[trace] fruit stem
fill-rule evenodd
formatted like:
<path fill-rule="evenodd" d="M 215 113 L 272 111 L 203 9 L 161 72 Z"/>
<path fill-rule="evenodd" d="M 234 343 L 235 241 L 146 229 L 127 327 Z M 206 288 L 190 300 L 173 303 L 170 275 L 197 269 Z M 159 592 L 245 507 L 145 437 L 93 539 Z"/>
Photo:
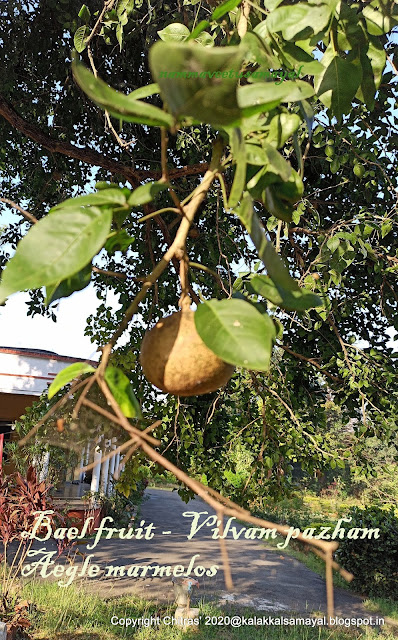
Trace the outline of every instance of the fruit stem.
<path fill-rule="evenodd" d="M 186 251 L 185 251 L 180 259 L 180 272 L 179 276 L 181 285 L 181 296 L 179 300 L 179 307 L 183 310 L 189 308 L 191 303 L 189 296 L 188 266 L 188 257 Z"/>
<path fill-rule="evenodd" d="M 119 326 L 110 339 L 109 343 L 114 346 L 119 338 L 127 327 L 131 319 L 137 310 L 140 303 L 145 297 L 149 290 L 165 270 L 175 254 L 180 250 L 184 251 L 187 236 L 191 225 L 196 213 L 207 194 L 217 175 L 222 169 L 221 162 L 224 145 L 221 138 L 217 138 L 213 146 L 213 156 L 208 170 L 205 174 L 200 185 L 193 190 L 190 202 L 184 208 L 185 217 L 182 218 L 174 240 L 172 244 L 152 271 L 147 277 L 141 289 L 135 297 L 126 311 L 124 316 Z"/>

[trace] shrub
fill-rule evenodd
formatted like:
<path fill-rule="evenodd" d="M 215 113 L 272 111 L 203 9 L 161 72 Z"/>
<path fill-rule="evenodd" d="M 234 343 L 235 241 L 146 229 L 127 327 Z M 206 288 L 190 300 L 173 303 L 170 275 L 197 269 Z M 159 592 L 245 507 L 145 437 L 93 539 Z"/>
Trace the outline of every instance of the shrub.
<path fill-rule="evenodd" d="M 148 484 L 147 479 L 137 480 L 134 490 L 130 490 L 127 496 L 118 490 L 118 484 L 116 484 L 114 492 L 109 496 L 99 497 L 104 510 L 104 515 L 113 517 L 115 526 L 133 526 L 144 498 L 144 492 Z"/>
<path fill-rule="evenodd" d="M 26 601 L 21 601 L 18 594 L 17 581 L 20 576 L 22 567 L 34 541 L 22 538 L 23 532 L 31 530 L 37 517 L 36 512 L 51 509 L 55 511 L 51 517 L 55 522 L 60 523 L 64 521 L 63 516 L 58 512 L 54 510 L 49 493 L 51 486 L 38 480 L 34 468 L 30 466 L 25 477 L 18 472 L 4 477 L 0 473 L 0 540 L 2 544 L 0 548 L 0 620 L 5 620 L 12 629 L 22 630 L 27 628 L 30 624 L 26 616 L 27 606 Z M 14 551 L 10 547 L 13 542 L 17 542 L 17 547 Z"/>
<path fill-rule="evenodd" d="M 355 578 L 351 584 L 352 588 L 370 596 L 394 598 L 398 598 L 398 519 L 395 515 L 394 508 L 384 510 L 376 506 L 364 508 L 354 507 L 347 512 L 347 517 L 352 517 L 349 528 L 355 527 L 373 529 L 379 529 L 379 538 L 363 539 L 352 539 L 344 538 L 341 542 L 336 554 L 337 561 L 346 569 L 354 574 Z"/>

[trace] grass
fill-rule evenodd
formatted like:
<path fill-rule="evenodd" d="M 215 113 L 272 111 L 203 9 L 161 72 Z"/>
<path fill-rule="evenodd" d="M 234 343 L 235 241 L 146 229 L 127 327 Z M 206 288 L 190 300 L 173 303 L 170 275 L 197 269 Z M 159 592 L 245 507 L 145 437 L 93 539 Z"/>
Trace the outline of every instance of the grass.
<path fill-rule="evenodd" d="M 312 628 L 301 626 L 244 626 L 237 628 L 228 625 L 222 626 L 204 625 L 205 617 L 241 615 L 262 617 L 270 614 L 246 609 L 226 608 L 221 609 L 213 604 L 204 604 L 201 608 L 202 622 L 195 632 L 190 630 L 185 632 L 172 625 L 128 627 L 111 625 L 112 616 L 119 618 L 163 618 L 174 614 L 175 606 L 160 605 L 130 596 L 107 598 L 85 592 L 83 588 L 72 585 L 67 588 L 62 588 L 55 584 L 42 581 L 31 581 L 24 586 L 22 596 L 35 604 L 30 606 L 30 616 L 33 626 L 30 630 L 33 640 L 113 640 L 119 638 L 133 638 L 137 640 L 176 640 L 193 637 L 197 640 L 211 640 L 215 638 L 222 640 L 299 640 L 349 640 L 358 638 L 392 640 L 394 636 L 384 629 L 369 628 L 330 629 L 319 627 Z"/>

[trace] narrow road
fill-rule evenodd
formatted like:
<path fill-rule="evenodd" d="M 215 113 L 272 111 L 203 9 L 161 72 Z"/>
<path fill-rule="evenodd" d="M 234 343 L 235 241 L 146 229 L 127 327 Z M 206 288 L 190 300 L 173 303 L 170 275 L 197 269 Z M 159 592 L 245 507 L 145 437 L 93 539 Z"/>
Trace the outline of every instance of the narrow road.
<path fill-rule="evenodd" d="M 138 573 L 145 566 L 169 566 L 182 565 L 186 570 L 195 555 L 191 574 L 195 574 L 195 568 L 201 566 L 208 569 L 213 565 L 219 566 L 216 575 L 197 577 L 200 585 L 196 595 L 207 600 L 212 599 L 221 604 L 228 602 L 266 612 L 323 612 L 326 616 L 326 594 L 324 580 L 293 558 L 285 555 L 284 551 L 268 547 L 260 540 L 237 539 L 225 538 L 234 584 L 232 592 L 227 592 L 225 588 L 219 542 L 212 538 L 212 526 L 202 526 L 191 539 L 187 539 L 196 514 L 203 512 L 198 519 L 199 525 L 215 512 L 199 498 L 184 504 L 176 492 L 153 489 L 147 491 L 147 499 L 143 505 L 139 521 L 144 529 L 152 524 L 146 531 L 152 539 L 139 539 L 121 540 L 117 538 L 101 539 L 93 551 L 80 546 L 82 552 L 95 554 L 92 561 L 101 565 L 123 566 L 126 570 L 133 565 L 139 565 Z M 174 598 L 171 577 L 166 575 L 153 577 L 151 569 L 145 577 L 134 577 L 134 568 L 130 570 L 130 576 L 104 577 L 86 583 L 89 588 L 100 592 L 106 597 L 129 593 L 152 599 L 171 602 Z M 343 590 L 335 588 L 335 607 L 336 615 L 366 617 L 361 598 Z M 241 524 L 233 522 L 238 530 L 242 528 Z"/>

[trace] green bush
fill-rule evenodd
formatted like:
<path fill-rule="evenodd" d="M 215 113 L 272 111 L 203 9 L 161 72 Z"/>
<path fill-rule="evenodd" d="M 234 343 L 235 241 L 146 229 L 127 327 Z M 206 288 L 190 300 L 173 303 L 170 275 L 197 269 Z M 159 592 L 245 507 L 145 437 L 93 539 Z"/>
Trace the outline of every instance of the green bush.
<path fill-rule="evenodd" d="M 351 585 L 353 589 L 371 596 L 398 599 L 398 519 L 395 515 L 394 508 L 384 510 L 376 506 L 364 508 L 354 507 L 349 510 L 347 517 L 353 517 L 347 528 L 355 527 L 373 529 L 379 529 L 379 538 L 351 539 L 345 538 L 340 541 L 340 546 L 336 553 L 337 560 L 344 568 L 353 573 L 355 577 Z"/>

